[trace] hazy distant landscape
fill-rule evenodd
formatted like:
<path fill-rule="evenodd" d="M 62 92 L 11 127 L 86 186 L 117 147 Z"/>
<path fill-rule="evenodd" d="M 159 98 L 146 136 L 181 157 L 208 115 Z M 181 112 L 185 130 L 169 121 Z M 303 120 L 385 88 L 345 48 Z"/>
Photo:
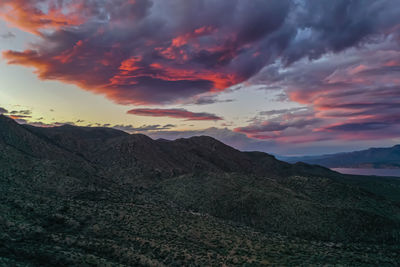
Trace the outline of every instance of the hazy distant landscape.
<path fill-rule="evenodd" d="M 367 175 L 369 174 L 373 175 L 374 173 L 379 174 L 398 174 L 400 169 L 400 145 L 394 145 L 396 146 L 385 148 L 372 148 L 365 150 L 333 154 L 329 154 L 316 156 L 288 157 L 279 157 L 283 160 L 294 163 L 299 161 L 308 163 L 321 165 L 329 168 L 350 169 L 355 169 L 351 172 Z M 368 173 L 369 170 L 372 173 Z"/>
<path fill-rule="evenodd" d="M 341 173 L 346 174 L 365 175 L 388 176 L 400 177 L 400 145 L 396 145 L 388 148 L 371 148 L 366 150 L 342 153 L 313 156 L 291 157 L 279 157 L 280 159 L 291 163 L 302 162 L 324 166 Z"/>
<path fill-rule="evenodd" d="M 387 169 L 367 168 L 332 168 L 332 170 L 345 174 L 367 175 L 385 176 L 389 176 L 400 177 L 400 169 Z"/>

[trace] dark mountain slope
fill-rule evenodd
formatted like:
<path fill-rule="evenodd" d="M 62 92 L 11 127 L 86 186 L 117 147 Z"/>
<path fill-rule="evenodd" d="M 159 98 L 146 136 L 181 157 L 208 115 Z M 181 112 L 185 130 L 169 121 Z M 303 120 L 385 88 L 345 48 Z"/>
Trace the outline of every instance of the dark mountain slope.
<path fill-rule="evenodd" d="M 2 178 L 8 178 L 10 183 L 14 183 L 23 186 L 27 186 L 33 190 L 45 190 L 56 191 L 60 193 L 73 192 L 78 192 L 84 187 L 90 184 L 97 188 L 109 183 L 97 175 L 96 167 L 91 164 L 83 158 L 72 153 L 38 136 L 9 118 L 0 115 L 0 170 Z"/>
<path fill-rule="evenodd" d="M 60 198 L 51 194 L 34 194 L 22 188 L 18 192 L 7 191 L 6 187 L 0 186 L 0 266 L 219 266 L 223 265 L 232 266 L 311 266 L 332 265 L 355 266 L 396 266 L 400 260 L 399 245 L 394 245 L 357 243 L 351 242 L 339 243 L 300 239 L 277 234 L 265 233 L 205 214 L 194 213 L 176 209 L 163 205 L 153 204 L 119 196 L 96 201 Z"/>
<path fill-rule="evenodd" d="M 333 175 L 331 171 L 320 167 L 305 165 L 291 165 L 275 159 L 275 157 L 261 152 L 242 152 L 228 146 L 213 138 L 205 136 L 200 136 L 172 141 L 162 140 L 153 140 L 145 135 L 137 134 L 130 135 L 118 130 L 103 128 L 76 127 L 67 125 L 62 127 L 46 128 L 38 128 L 30 126 L 25 126 L 31 131 L 60 147 L 83 157 L 89 161 L 104 168 L 106 172 L 111 173 L 124 179 L 128 179 L 138 176 L 171 177 L 177 175 L 198 172 L 228 172 L 251 173 L 258 175 L 265 175 L 276 178 L 289 175 L 302 173 L 319 175 L 323 173 L 327 175 Z"/>
<path fill-rule="evenodd" d="M 92 127 L 80 127 L 69 125 L 65 125 L 57 127 L 42 128 L 40 127 L 34 127 L 30 125 L 21 125 L 26 129 L 40 138 L 45 140 L 50 143 L 63 149 L 83 156 L 90 160 L 91 154 L 85 154 L 89 151 L 95 150 L 103 145 L 108 140 L 113 138 L 130 136 L 125 132 L 110 128 Z"/>
<path fill-rule="evenodd" d="M 243 263 L 250 260 L 244 256 L 254 252 L 254 262 L 260 264 L 264 256 L 276 264 L 289 263 L 273 253 L 262 256 L 263 251 L 272 249 L 263 243 L 277 244 L 277 240 L 282 239 L 282 247 L 289 246 L 294 252 L 309 256 L 325 252 L 326 246 L 314 253 L 312 242 L 369 242 L 373 244 L 398 244 L 400 231 L 400 207 L 394 198 L 385 196 L 385 192 L 395 195 L 400 193 L 400 187 L 395 181 L 381 186 L 379 193 L 362 186 L 351 176 L 341 175 L 322 167 L 302 163 L 290 164 L 277 160 L 273 156 L 258 152 L 240 152 L 212 138 L 203 136 L 173 141 L 155 140 L 143 135 L 131 135 L 110 129 L 73 127 L 41 128 L 20 125 L 5 117 L 0 117 L 0 229 L 0 256 L 13 254 L 16 260 L 21 254 L 26 259 L 35 258 L 37 266 L 47 262 L 57 265 L 57 257 L 64 259 L 91 255 L 105 264 L 109 262 L 127 264 L 152 259 L 170 262 L 172 253 L 182 256 L 180 265 L 189 265 L 191 261 L 179 252 L 185 251 L 198 260 L 207 258 L 208 253 L 215 251 L 220 258 L 207 261 L 223 264 L 218 259 L 228 259 Z M 352 257 L 363 258 L 346 252 L 353 251 L 352 247 L 341 251 L 355 265 Z M 384 250 L 391 251 L 395 248 L 387 245 Z M 133 244 L 134 250 L 125 244 Z M 291 247 L 285 242 L 294 242 Z M 60 251 L 55 251 L 54 247 L 60 247 Z M 236 251 L 240 247 L 246 252 Z M 41 261 L 36 255 L 43 255 Z"/>
<path fill-rule="evenodd" d="M 232 220 L 265 231 L 273 231 L 303 237 L 311 237 L 327 240 L 397 240 L 400 215 L 398 206 L 357 186 L 344 182 L 347 176 L 341 175 L 322 167 L 299 163 L 293 165 L 277 160 L 273 156 L 259 152 L 241 152 L 207 136 L 202 136 L 172 141 L 160 140 L 153 140 L 147 136 L 138 134 L 130 135 L 110 129 L 65 126 L 63 127 L 38 129 L 30 126 L 30 131 L 47 140 L 58 147 L 63 148 L 87 159 L 98 170 L 98 174 L 130 190 L 140 187 L 146 187 L 143 198 L 160 203 L 171 203 L 185 209 L 211 214 L 219 218 Z"/>
<path fill-rule="evenodd" d="M 30 126 L 25 126 L 33 133 L 57 146 L 81 156 L 87 160 L 102 167 L 105 171 L 127 179 L 137 176 L 169 177 L 180 174 L 196 172 L 238 172 L 247 173 L 254 172 L 260 174 L 278 175 L 291 169 L 291 165 L 278 161 L 274 157 L 264 153 L 243 153 L 210 137 L 204 136 L 181 139 L 175 141 L 155 140 L 143 135 L 137 134 L 129 135 L 121 131 L 109 129 L 66 126 L 51 128 L 38 128 Z"/>
<path fill-rule="evenodd" d="M 39 134 L 45 135 L 51 139 L 55 138 L 60 140 L 64 138 L 74 139 L 79 140 L 105 140 L 110 138 L 124 136 L 128 136 L 129 134 L 123 131 L 117 130 L 112 128 L 96 127 L 82 127 L 70 125 L 66 124 L 66 125 L 55 127 L 50 127 L 46 128 L 36 127 L 29 125 L 22 125 L 23 127 L 32 131 Z"/>
<path fill-rule="evenodd" d="M 301 176 L 294 176 L 278 180 L 238 174 L 211 174 L 207 175 L 186 175 L 166 180 L 160 183 L 151 193 L 159 192 L 169 200 L 185 208 L 196 212 L 212 214 L 217 217 L 236 221 L 263 231 L 268 231 L 283 233 L 300 237 L 326 240 L 347 241 L 354 240 L 373 241 L 377 239 L 395 241 L 399 236 L 398 230 L 400 218 L 400 211 L 399 207 L 381 198 L 364 191 L 359 188 L 339 183 L 327 178 L 317 177 L 309 178 Z"/>

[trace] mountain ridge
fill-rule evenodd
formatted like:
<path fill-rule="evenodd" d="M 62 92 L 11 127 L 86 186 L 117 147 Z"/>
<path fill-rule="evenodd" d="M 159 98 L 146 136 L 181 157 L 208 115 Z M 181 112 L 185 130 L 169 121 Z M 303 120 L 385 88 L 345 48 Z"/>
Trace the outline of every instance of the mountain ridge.
<path fill-rule="evenodd" d="M 263 247 L 257 240 L 266 240 L 272 244 L 283 238 L 286 246 L 305 255 L 332 252 L 328 247 L 310 249 L 314 242 L 355 243 L 364 248 L 377 244 L 385 244 L 388 253 L 393 250 L 400 239 L 400 198 L 400 181 L 387 180 L 386 184 L 372 177 L 367 177 L 374 186 L 365 186 L 357 180 L 363 177 L 342 175 L 323 167 L 303 163 L 291 164 L 277 160 L 274 156 L 261 152 L 242 152 L 226 145 L 211 137 L 194 137 L 172 141 L 154 140 L 144 135 L 129 135 L 118 131 L 75 127 L 39 128 L 18 124 L 8 118 L 0 117 L 0 196 L 3 200 L 0 206 L 0 228 L 5 233 L 0 235 L 0 258 L 12 254 L 15 260 L 35 259 L 39 265 L 60 264 L 55 257 L 65 260 L 69 257 L 51 248 L 56 246 L 80 258 L 93 253 L 95 247 L 96 262 L 103 260 L 131 265 L 146 255 L 152 259 L 170 262 L 172 253 L 157 244 L 175 244 L 168 248 L 180 256 L 183 250 L 188 251 L 197 264 L 207 256 L 201 254 L 204 249 L 231 260 L 246 262 L 229 244 L 234 244 L 259 257 L 269 257 L 274 263 L 297 262 L 292 256 L 283 257 L 280 252 L 263 255 L 267 250 L 251 248 L 231 240 L 244 240 L 253 246 Z M 363 257 L 352 245 L 342 251 L 348 261 L 354 263 Z M 141 240 L 147 244 L 135 243 L 135 252 L 127 252 L 133 240 Z M 118 247 L 126 259 L 116 256 L 112 246 Z M 303 261 L 316 264 L 321 260 L 302 257 Z M 224 235 L 217 240 L 213 239 L 216 229 Z M 189 264 L 191 260 L 185 256 L 183 263 Z M 44 261 L 37 255 L 47 255 Z M 297 243 L 295 247 L 290 247 L 291 242 Z M 377 260 L 384 260 L 377 253 Z M 249 236 L 247 230 L 256 233 Z M 197 250 L 190 250 L 193 245 Z"/>
<path fill-rule="evenodd" d="M 293 157 L 281 157 L 281 159 L 291 163 L 302 161 L 306 163 L 312 164 L 316 164 L 324 166 L 331 168 L 400 168 L 400 145 L 395 145 L 391 147 L 379 148 L 374 147 L 368 149 L 350 152 L 346 152 L 313 156 Z"/>

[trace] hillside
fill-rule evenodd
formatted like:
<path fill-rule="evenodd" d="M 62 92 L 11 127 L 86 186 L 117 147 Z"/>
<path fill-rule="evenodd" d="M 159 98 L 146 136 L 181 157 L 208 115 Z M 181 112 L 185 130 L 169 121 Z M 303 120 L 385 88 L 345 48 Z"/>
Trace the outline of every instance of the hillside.
<path fill-rule="evenodd" d="M 75 265 L 85 262 L 89 265 L 151 265 L 241 265 L 245 263 L 285 265 L 336 263 L 355 265 L 364 264 L 393 264 L 399 261 L 400 219 L 400 203 L 397 197 L 400 192 L 400 181 L 392 180 L 379 188 L 363 186 L 361 177 L 342 175 L 325 168 L 301 163 L 292 165 L 278 160 L 266 153 L 238 151 L 212 138 L 204 136 L 172 141 L 154 140 L 144 135 L 131 135 L 114 129 L 67 126 L 44 128 L 21 125 L 6 117 L 0 115 L 0 265 L 34 266 Z M 370 182 L 381 184 L 376 178 L 368 177 Z"/>

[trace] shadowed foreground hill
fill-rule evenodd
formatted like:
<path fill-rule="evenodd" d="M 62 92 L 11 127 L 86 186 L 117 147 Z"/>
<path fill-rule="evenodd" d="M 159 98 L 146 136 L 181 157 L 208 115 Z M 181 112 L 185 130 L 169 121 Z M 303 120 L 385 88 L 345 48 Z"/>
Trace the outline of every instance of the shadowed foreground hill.
<path fill-rule="evenodd" d="M 153 140 L 143 135 L 131 135 L 114 129 L 65 126 L 50 128 L 38 128 L 18 124 L 6 117 L 0 115 L 0 265 L 40 266 L 51 265 L 164 265 L 241 265 L 245 263 L 286 265 L 336 263 L 355 265 L 366 264 L 394 264 L 399 261 L 400 205 L 395 195 L 400 192 L 400 182 L 394 179 L 375 190 L 362 185 L 362 177 L 341 175 L 322 167 L 303 164 L 290 164 L 276 160 L 273 156 L 258 152 L 240 152 L 210 137 L 195 137 L 173 141 Z M 368 181 L 379 184 L 379 179 L 370 177 Z"/>

